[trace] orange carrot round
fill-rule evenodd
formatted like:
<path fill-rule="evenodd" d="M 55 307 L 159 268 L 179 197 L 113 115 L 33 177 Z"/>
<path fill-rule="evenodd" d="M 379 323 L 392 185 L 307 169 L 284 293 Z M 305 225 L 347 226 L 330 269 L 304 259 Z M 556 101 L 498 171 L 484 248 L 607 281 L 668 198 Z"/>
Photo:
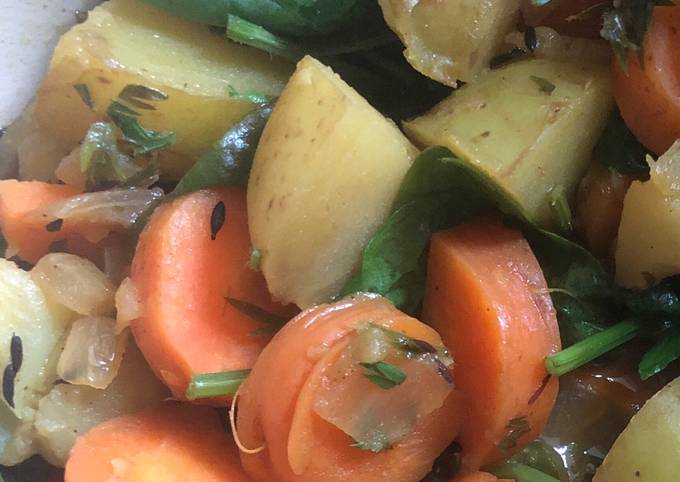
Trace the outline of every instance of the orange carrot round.
<path fill-rule="evenodd" d="M 665 152 L 680 136 L 680 59 L 677 55 L 680 45 L 680 37 L 677 33 L 680 28 L 680 6 L 655 8 L 652 22 L 643 45 L 644 51 L 644 63 L 640 63 L 637 52 L 632 52 L 629 57 L 626 71 L 615 58 L 612 65 L 614 85 L 614 96 L 627 125 L 641 142 L 648 148 L 659 155 Z"/>
<path fill-rule="evenodd" d="M 362 326 L 415 340 L 418 346 L 441 346 L 441 340 L 434 330 L 397 310 L 384 298 L 360 296 L 330 305 L 321 305 L 304 312 L 285 326 L 264 350 L 240 391 L 238 401 L 237 435 L 242 447 L 241 458 L 246 472 L 255 480 L 298 481 L 418 481 L 429 472 L 435 459 L 457 437 L 459 418 L 457 393 L 449 388 L 438 402 L 418 417 L 411 428 L 384 450 L 371 451 L 359 448 L 342 423 L 328 420 L 328 413 L 341 421 L 344 410 L 350 410 L 347 416 L 370 432 L 378 425 L 388 431 L 387 424 L 407 418 L 384 407 L 405 399 L 420 403 L 433 393 L 441 393 L 442 374 L 432 371 L 420 372 L 420 379 L 405 367 L 418 361 L 403 359 L 401 363 L 409 378 L 397 387 L 382 388 L 371 381 L 356 360 L 347 358 L 363 335 L 359 334 Z M 387 419 L 385 425 L 376 421 Z M 352 412 L 351 407 L 363 408 Z"/>
<path fill-rule="evenodd" d="M 132 333 L 154 372 L 168 385 L 176 399 L 185 399 L 185 393 L 192 376 L 198 374 L 249 369 L 271 337 L 275 327 L 254 319 L 234 306 L 234 302 L 254 305 L 270 313 L 287 315 L 290 311 L 271 301 L 263 276 L 248 266 L 251 246 L 248 231 L 244 192 L 239 188 L 200 191 L 186 195 L 158 208 L 140 237 L 132 265 L 131 277 L 142 301 L 142 315 L 131 323 Z"/>
<path fill-rule="evenodd" d="M 424 306 L 424 317 L 440 334 L 446 345 L 452 348 L 455 360 L 454 371 L 457 388 L 461 391 L 464 407 L 459 443 L 462 447 L 463 473 L 477 470 L 481 467 L 506 458 L 534 439 L 542 430 L 554 404 L 558 388 L 558 379 L 549 377 L 544 367 L 544 358 L 560 349 L 559 332 L 555 313 L 542 272 L 528 244 L 519 231 L 504 226 L 496 220 L 483 218 L 433 235 L 428 263 L 427 284 Z"/>
<path fill-rule="evenodd" d="M 167 404 L 138 413 L 112 419 L 97 426 L 78 439 L 70 454 L 65 471 L 65 482 L 155 482 L 159 481 L 172 482 L 200 481 L 205 482 L 245 482 L 249 480 L 241 467 L 237 450 L 229 434 L 225 433 L 216 412 L 207 407 L 173 404 Z"/>

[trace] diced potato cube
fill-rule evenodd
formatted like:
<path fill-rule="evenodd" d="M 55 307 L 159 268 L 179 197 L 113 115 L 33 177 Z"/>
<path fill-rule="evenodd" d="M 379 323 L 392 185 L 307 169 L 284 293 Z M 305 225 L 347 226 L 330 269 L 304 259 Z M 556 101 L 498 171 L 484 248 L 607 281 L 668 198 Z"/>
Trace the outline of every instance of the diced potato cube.
<path fill-rule="evenodd" d="M 649 400 L 632 420 L 611 448 L 604 462 L 595 475 L 593 482 L 676 482 L 680 473 L 680 404 L 680 378 L 673 381 Z"/>
<path fill-rule="evenodd" d="M 644 288 L 669 276 L 680 273 L 680 253 L 678 249 L 680 242 L 680 141 L 678 141 L 661 157 L 654 163 L 650 158 L 651 178 L 648 182 L 633 182 L 625 197 L 616 250 L 616 280 L 620 285 L 631 288 Z"/>
<path fill-rule="evenodd" d="M 496 182 L 523 211 L 527 218 L 546 228 L 556 228 L 557 218 L 551 206 L 551 193 L 556 187 L 564 188 L 569 199 L 573 198 L 579 181 L 587 169 L 592 150 L 606 123 L 613 103 L 607 67 L 588 63 L 566 62 L 544 59 L 533 59 L 514 63 L 485 74 L 475 83 L 464 86 L 423 116 L 403 124 L 408 136 L 420 147 L 443 145 Z"/>
<path fill-rule="evenodd" d="M 301 61 L 282 94 L 265 129 L 256 153 L 248 187 L 248 210 L 252 243 L 262 254 L 261 267 L 273 296 L 283 302 L 293 302 L 303 308 L 330 300 L 350 277 L 360 261 L 362 250 L 390 212 L 397 190 L 417 151 L 392 122 L 386 119 L 327 67 L 309 56 Z"/>
<path fill-rule="evenodd" d="M 178 144 L 160 154 L 163 175 L 176 179 L 231 125 L 254 106 L 250 103 L 230 96 L 229 85 L 241 93 L 252 92 L 268 95 L 278 94 L 292 69 L 289 64 L 256 50 L 229 42 L 210 32 L 206 26 L 189 22 L 135 0 L 111 0 L 91 11 L 86 22 L 73 28 L 62 37 L 54 53 L 47 77 L 40 89 L 35 110 L 41 129 L 63 147 L 66 154 L 82 139 L 92 122 L 102 118 L 111 101 L 128 85 L 137 84 L 158 89 L 168 96 L 167 100 L 156 103 L 156 110 L 141 110 L 141 122 L 145 127 L 161 131 L 175 131 Z M 89 109 L 73 87 L 78 84 L 86 85 L 95 108 Z M 33 170 L 29 159 L 22 168 L 23 172 Z M 54 159 L 53 171 L 60 159 Z"/>
<path fill-rule="evenodd" d="M 405 56 L 414 68 L 435 80 L 448 85 L 455 86 L 458 80 L 469 82 L 475 79 L 477 75 L 489 68 L 490 61 L 498 52 L 503 43 L 505 35 L 514 27 L 519 9 L 519 0 L 448 0 L 379 0 L 386 22 L 399 36 L 406 47 Z"/>

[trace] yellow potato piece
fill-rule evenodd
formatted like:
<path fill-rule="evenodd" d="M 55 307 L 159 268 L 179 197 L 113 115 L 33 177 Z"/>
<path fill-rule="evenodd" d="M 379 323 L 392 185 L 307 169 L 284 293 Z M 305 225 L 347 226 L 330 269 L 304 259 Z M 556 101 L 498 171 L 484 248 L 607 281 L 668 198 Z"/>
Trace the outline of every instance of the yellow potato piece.
<path fill-rule="evenodd" d="M 147 129 L 175 131 L 178 144 L 160 154 L 164 177 L 177 178 L 183 174 L 199 155 L 224 133 L 236 120 L 253 108 L 253 104 L 229 96 L 229 85 L 241 93 L 278 95 L 292 69 L 290 64 L 253 49 L 232 43 L 209 31 L 206 26 L 189 22 L 134 0 L 111 0 L 91 11 L 86 22 L 73 28 L 62 37 L 54 53 L 47 77 L 39 91 L 36 109 L 38 123 L 45 134 L 54 139 L 68 152 L 80 141 L 93 121 L 102 118 L 111 101 L 129 84 L 139 84 L 157 89 L 169 96 L 168 100 L 156 103 L 157 110 L 142 112 L 141 122 Z M 75 84 L 87 85 L 94 104 L 94 110 L 89 110 L 74 88 Z M 29 178 L 34 166 L 23 166 L 22 173 Z M 55 168 L 60 159 L 54 159 Z"/>
<path fill-rule="evenodd" d="M 680 273 L 680 253 L 678 249 L 680 242 L 680 141 L 678 141 L 655 163 L 650 158 L 651 178 L 648 182 L 633 182 L 625 197 L 616 250 L 616 280 L 620 285 L 631 288 L 644 288 L 669 276 Z"/>
<path fill-rule="evenodd" d="M 301 61 L 282 94 L 266 127 L 256 153 L 248 187 L 248 210 L 252 243 L 263 253 L 261 266 L 271 292 L 279 301 L 295 303 L 302 308 L 327 301 L 337 294 L 358 265 L 363 248 L 389 214 L 396 193 L 417 152 L 394 124 L 385 118 L 327 67 L 309 56 Z"/>
<path fill-rule="evenodd" d="M 519 8 L 519 0 L 379 0 L 386 21 L 400 38 L 406 47 L 405 56 L 414 68 L 429 77 L 447 85 L 455 86 L 458 80 L 469 82 L 473 80 L 482 72 L 488 69 L 490 60 L 498 53 L 506 35 L 514 28 Z"/>
<path fill-rule="evenodd" d="M 522 209 L 527 218 L 546 228 L 556 228 L 558 219 L 550 205 L 552 189 L 563 187 L 571 200 L 591 158 L 591 152 L 604 127 L 613 103 L 607 66 L 543 59 L 534 59 L 514 63 L 489 72 L 473 83 L 462 87 L 423 116 L 404 124 L 407 135 L 420 147 L 442 145 L 495 181 Z M 546 85 L 555 87 L 550 93 L 545 90 Z"/>
<path fill-rule="evenodd" d="M 593 479 L 594 482 L 677 482 L 680 472 L 680 400 L 680 378 L 673 381 L 649 400 L 632 420 L 616 441 Z"/>

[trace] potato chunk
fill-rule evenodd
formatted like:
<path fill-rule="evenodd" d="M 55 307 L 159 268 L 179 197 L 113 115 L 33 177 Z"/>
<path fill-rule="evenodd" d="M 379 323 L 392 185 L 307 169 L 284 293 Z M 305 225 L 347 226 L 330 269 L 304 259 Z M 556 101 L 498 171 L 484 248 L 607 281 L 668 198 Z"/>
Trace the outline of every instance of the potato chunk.
<path fill-rule="evenodd" d="M 503 43 L 505 35 L 512 30 L 519 10 L 519 0 L 458 0 L 454 1 L 430 0 L 379 0 L 386 22 L 399 36 L 406 47 L 405 56 L 414 68 L 427 76 L 444 84 L 455 86 L 458 80 L 469 82 L 473 80 L 482 72 L 488 69 L 490 60 L 496 54 Z"/>
<path fill-rule="evenodd" d="M 283 92 L 265 129 L 256 153 L 248 187 L 248 211 L 252 242 L 262 253 L 261 266 L 271 292 L 281 302 L 293 302 L 303 308 L 326 301 L 336 295 L 358 265 L 363 247 L 389 214 L 397 190 L 417 151 L 392 122 L 386 119 L 327 67 L 309 56 L 301 61 Z"/>
<path fill-rule="evenodd" d="M 3 379 L 10 378 L 8 366 L 13 358 L 20 358 L 14 361 L 20 366 L 13 365 L 16 375 L 13 382 L 3 381 L 3 395 L 1 404 L 12 411 L 16 417 L 22 418 L 27 408 L 35 407 L 39 397 L 48 391 L 56 377 L 53 354 L 61 347 L 62 339 L 73 315 L 67 310 L 49 302 L 41 290 L 33 281 L 28 273 L 20 269 L 14 263 L 0 258 L 0 370 L 4 372 Z M 11 387 L 14 397 L 7 398 L 7 391 Z"/>
<path fill-rule="evenodd" d="M 651 179 L 646 182 L 633 181 L 625 197 L 616 250 L 616 280 L 620 285 L 631 288 L 644 288 L 666 277 L 680 273 L 680 253 L 678 249 L 680 242 L 680 140 L 655 162 L 650 159 L 651 171 Z"/>
<path fill-rule="evenodd" d="M 676 379 L 650 399 L 630 422 L 628 426 L 618 438 L 609 452 L 604 462 L 595 475 L 594 482 L 677 482 L 680 471 L 680 402 L 680 378 Z"/>
<path fill-rule="evenodd" d="M 608 69 L 599 65 L 543 59 L 534 59 L 514 63 L 486 74 L 475 83 L 464 86 L 423 116 L 404 124 L 407 135 L 420 147 L 443 145 L 496 182 L 523 211 L 527 218 L 546 228 L 556 228 L 557 218 L 551 206 L 551 194 L 554 188 L 563 187 L 569 199 L 573 198 L 579 181 L 591 160 L 591 151 L 605 125 L 613 104 Z"/>
<path fill-rule="evenodd" d="M 54 53 L 47 77 L 39 91 L 36 109 L 39 124 L 47 136 L 53 138 L 67 153 L 81 140 L 92 122 L 103 116 L 110 102 L 129 84 L 138 84 L 158 89 L 168 96 L 168 100 L 156 103 L 157 110 L 142 111 L 141 123 L 147 128 L 174 131 L 178 137 L 176 145 L 161 153 L 162 172 L 167 177 L 176 178 L 182 175 L 196 158 L 231 125 L 254 106 L 250 103 L 230 96 L 227 87 L 231 86 L 239 92 L 255 92 L 268 95 L 277 95 L 292 69 L 287 62 L 274 59 L 262 52 L 229 42 L 210 32 L 207 27 L 189 22 L 135 0 L 111 0 L 91 11 L 86 22 L 73 28 L 62 37 Z M 88 108 L 74 88 L 77 83 L 88 87 L 94 106 L 93 111 Z M 22 175 L 31 176 L 30 160 L 22 166 Z"/>

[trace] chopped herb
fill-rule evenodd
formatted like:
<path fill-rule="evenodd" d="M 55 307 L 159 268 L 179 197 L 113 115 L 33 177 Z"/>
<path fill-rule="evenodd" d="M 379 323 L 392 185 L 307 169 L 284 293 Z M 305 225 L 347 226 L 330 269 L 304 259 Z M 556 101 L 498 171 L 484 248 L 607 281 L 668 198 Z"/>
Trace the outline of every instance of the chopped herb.
<path fill-rule="evenodd" d="M 547 94 L 547 95 L 551 95 L 554 91 L 556 87 L 553 83 L 544 78 L 534 75 L 530 75 L 530 79 L 538 85 L 540 91 Z"/>
<path fill-rule="evenodd" d="M 225 205 L 223 201 L 219 201 L 214 207 L 211 214 L 210 224 L 211 234 L 211 239 L 215 241 L 219 232 L 222 228 L 225 222 L 226 218 L 226 209 Z"/>
<path fill-rule="evenodd" d="M 268 312 L 257 306 L 243 301 L 231 298 L 225 298 L 228 303 L 242 313 L 255 321 L 273 326 L 279 328 L 283 326 L 287 321 L 287 319 Z"/>
<path fill-rule="evenodd" d="M 59 218 L 48 223 L 45 227 L 45 229 L 49 232 L 56 232 L 60 231 L 63 225 L 64 220 Z"/>
<path fill-rule="evenodd" d="M 374 363 L 360 363 L 361 366 L 365 368 L 364 377 L 381 388 L 386 390 L 391 389 L 401 384 L 406 380 L 406 376 L 405 372 L 396 366 L 382 361 Z"/>
<path fill-rule="evenodd" d="M 527 465 L 515 462 L 506 462 L 491 469 L 491 472 L 498 477 L 507 478 L 518 481 L 527 482 L 560 482 L 560 479 L 555 478 Z"/>
<path fill-rule="evenodd" d="M 257 272 L 261 271 L 262 251 L 256 248 L 252 248 L 251 251 L 248 263 L 248 267 L 252 270 Z"/>
<path fill-rule="evenodd" d="M 192 376 L 191 381 L 186 391 L 186 398 L 189 400 L 194 400 L 217 397 L 233 396 L 237 391 L 240 386 L 250 374 L 250 370 L 239 370 L 228 372 L 224 372 L 201 374 Z"/>
<path fill-rule="evenodd" d="M 3 396 L 6 401 L 10 407 L 14 408 L 15 406 L 14 400 L 16 371 L 11 361 L 6 367 L 3 373 Z"/>
<path fill-rule="evenodd" d="M 15 334 L 13 334 L 11 338 L 10 345 L 10 360 L 12 365 L 17 373 L 19 372 L 23 363 L 23 346 L 21 337 Z"/>
<path fill-rule="evenodd" d="M 91 109 L 93 109 L 94 105 L 89 88 L 86 84 L 76 84 L 72 87 L 77 91 L 82 101 L 86 104 L 85 105 Z"/>
<path fill-rule="evenodd" d="M 253 93 L 239 93 L 232 85 L 228 85 L 228 93 L 230 97 L 236 99 L 254 103 L 257 104 L 265 104 L 271 102 L 273 99 L 273 97 L 268 95 Z"/>
<path fill-rule="evenodd" d="M 147 102 L 155 102 L 167 100 L 168 96 L 159 90 L 147 86 L 135 84 L 129 84 L 119 93 L 118 98 L 127 105 L 144 110 L 156 110 L 156 106 Z"/>
<path fill-rule="evenodd" d="M 572 213 L 564 186 L 560 185 L 555 187 L 554 187 L 550 193 L 550 206 L 553 212 L 561 233 L 565 235 L 571 234 L 573 230 Z"/>
<path fill-rule="evenodd" d="M 524 37 L 524 42 L 527 48 L 530 52 L 534 52 L 538 46 L 538 42 L 535 28 L 530 26 L 525 30 Z"/>
<path fill-rule="evenodd" d="M 521 416 L 509 420 L 508 424 L 506 426 L 506 434 L 502 441 L 497 444 L 498 447 L 503 450 L 508 450 L 516 447 L 519 439 L 525 434 L 530 432 L 531 430 L 528 420 L 526 416 Z"/>
<path fill-rule="evenodd" d="M 134 155 L 140 155 L 145 154 L 172 146 L 176 143 L 176 136 L 174 132 L 159 132 L 144 128 L 137 118 L 140 114 L 118 101 L 113 101 L 107 110 L 107 114 L 113 122 L 123 133 L 125 140 L 135 146 Z"/>
<path fill-rule="evenodd" d="M 609 118 L 604 130 L 593 151 L 593 156 L 598 162 L 614 172 L 624 175 L 633 175 L 643 180 L 649 178 L 650 167 L 647 162 L 647 157 L 650 153 L 637 139 L 625 123 L 618 109 L 616 109 Z"/>

